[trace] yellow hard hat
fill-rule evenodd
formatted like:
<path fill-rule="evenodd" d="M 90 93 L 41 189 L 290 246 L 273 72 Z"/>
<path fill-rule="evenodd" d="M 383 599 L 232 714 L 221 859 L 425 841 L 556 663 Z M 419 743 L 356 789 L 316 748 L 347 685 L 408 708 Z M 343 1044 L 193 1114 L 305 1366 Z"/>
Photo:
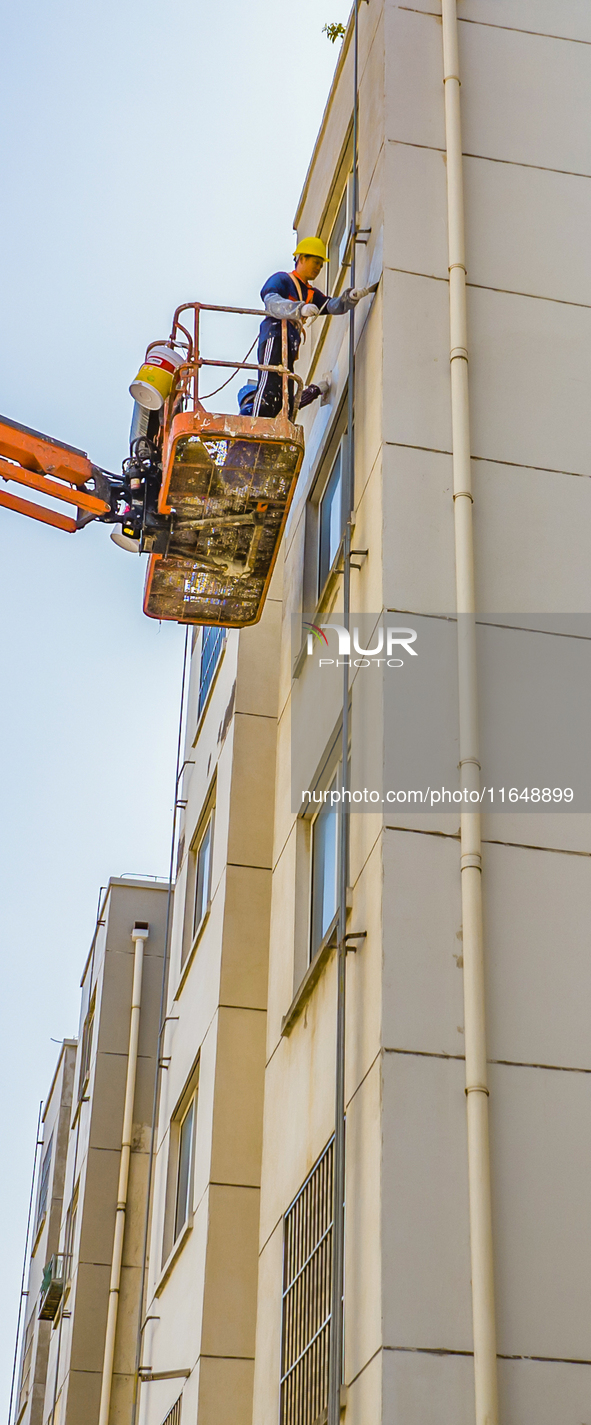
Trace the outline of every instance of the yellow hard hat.
<path fill-rule="evenodd" d="M 298 244 L 294 253 L 294 257 L 308 255 L 320 258 L 323 262 L 327 262 L 327 252 L 325 243 L 318 237 L 311 236 L 303 239 Z"/>

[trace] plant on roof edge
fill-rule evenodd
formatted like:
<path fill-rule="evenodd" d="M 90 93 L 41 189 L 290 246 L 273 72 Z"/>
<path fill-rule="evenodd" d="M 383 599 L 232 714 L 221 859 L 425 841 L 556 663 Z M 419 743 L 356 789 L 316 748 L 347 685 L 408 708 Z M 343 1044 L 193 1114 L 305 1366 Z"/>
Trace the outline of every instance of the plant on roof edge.
<path fill-rule="evenodd" d="M 337 39 L 342 38 L 345 34 L 345 25 L 339 22 L 325 24 L 322 32 L 326 34 L 329 40 L 334 44 Z"/>

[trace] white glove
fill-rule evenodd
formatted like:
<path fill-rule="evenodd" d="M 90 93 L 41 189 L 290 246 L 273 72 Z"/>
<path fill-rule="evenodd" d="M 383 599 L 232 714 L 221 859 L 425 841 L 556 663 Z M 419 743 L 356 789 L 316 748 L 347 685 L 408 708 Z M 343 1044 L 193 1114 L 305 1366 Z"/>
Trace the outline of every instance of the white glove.
<path fill-rule="evenodd" d="M 319 314 L 319 308 L 313 303 L 307 303 L 303 305 L 300 315 L 302 319 L 312 322 Z"/>
<path fill-rule="evenodd" d="M 376 289 L 378 284 L 376 283 L 361 289 L 357 288 L 351 288 L 348 294 L 350 301 L 355 304 L 364 297 L 373 293 Z"/>

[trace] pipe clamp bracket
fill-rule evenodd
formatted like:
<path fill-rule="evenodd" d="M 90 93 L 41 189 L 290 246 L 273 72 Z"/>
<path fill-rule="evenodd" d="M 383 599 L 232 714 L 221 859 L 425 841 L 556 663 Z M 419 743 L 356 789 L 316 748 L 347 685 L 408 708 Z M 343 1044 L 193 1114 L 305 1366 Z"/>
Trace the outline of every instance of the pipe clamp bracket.
<path fill-rule="evenodd" d="M 478 1084 L 474 1084 L 472 1085 L 466 1086 L 465 1091 L 466 1096 L 473 1092 L 484 1093 L 487 1097 L 490 1096 L 488 1087 L 486 1085 Z"/>
<path fill-rule="evenodd" d="M 468 352 L 466 348 L 457 346 L 451 349 L 450 354 L 450 362 L 459 359 L 468 361 Z"/>
<path fill-rule="evenodd" d="M 460 863 L 461 872 L 467 869 L 476 869 L 481 871 L 482 865 L 481 856 L 476 853 L 468 853 L 461 856 Z"/>
<path fill-rule="evenodd" d="M 473 504 L 473 496 L 471 492 L 467 490 L 461 490 L 453 493 L 453 501 L 455 502 L 456 499 L 463 497 L 468 498 Z"/>

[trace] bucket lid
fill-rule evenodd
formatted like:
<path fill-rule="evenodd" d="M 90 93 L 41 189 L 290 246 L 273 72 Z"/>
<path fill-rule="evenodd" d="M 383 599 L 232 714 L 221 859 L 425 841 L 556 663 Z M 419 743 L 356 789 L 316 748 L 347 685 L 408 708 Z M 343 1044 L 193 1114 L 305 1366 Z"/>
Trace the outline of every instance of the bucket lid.
<path fill-rule="evenodd" d="M 164 399 L 162 395 L 156 387 L 143 380 L 136 379 L 131 384 L 129 389 L 132 396 L 137 403 L 143 408 L 149 410 L 160 410 L 164 403 Z"/>
<path fill-rule="evenodd" d="M 140 553 L 140 544 L 139 539 L 137 540 L 123 534 L 116 526 L 112 531 L 110 536 L 112 541 L 121 548 L 129 552 Z"/>

